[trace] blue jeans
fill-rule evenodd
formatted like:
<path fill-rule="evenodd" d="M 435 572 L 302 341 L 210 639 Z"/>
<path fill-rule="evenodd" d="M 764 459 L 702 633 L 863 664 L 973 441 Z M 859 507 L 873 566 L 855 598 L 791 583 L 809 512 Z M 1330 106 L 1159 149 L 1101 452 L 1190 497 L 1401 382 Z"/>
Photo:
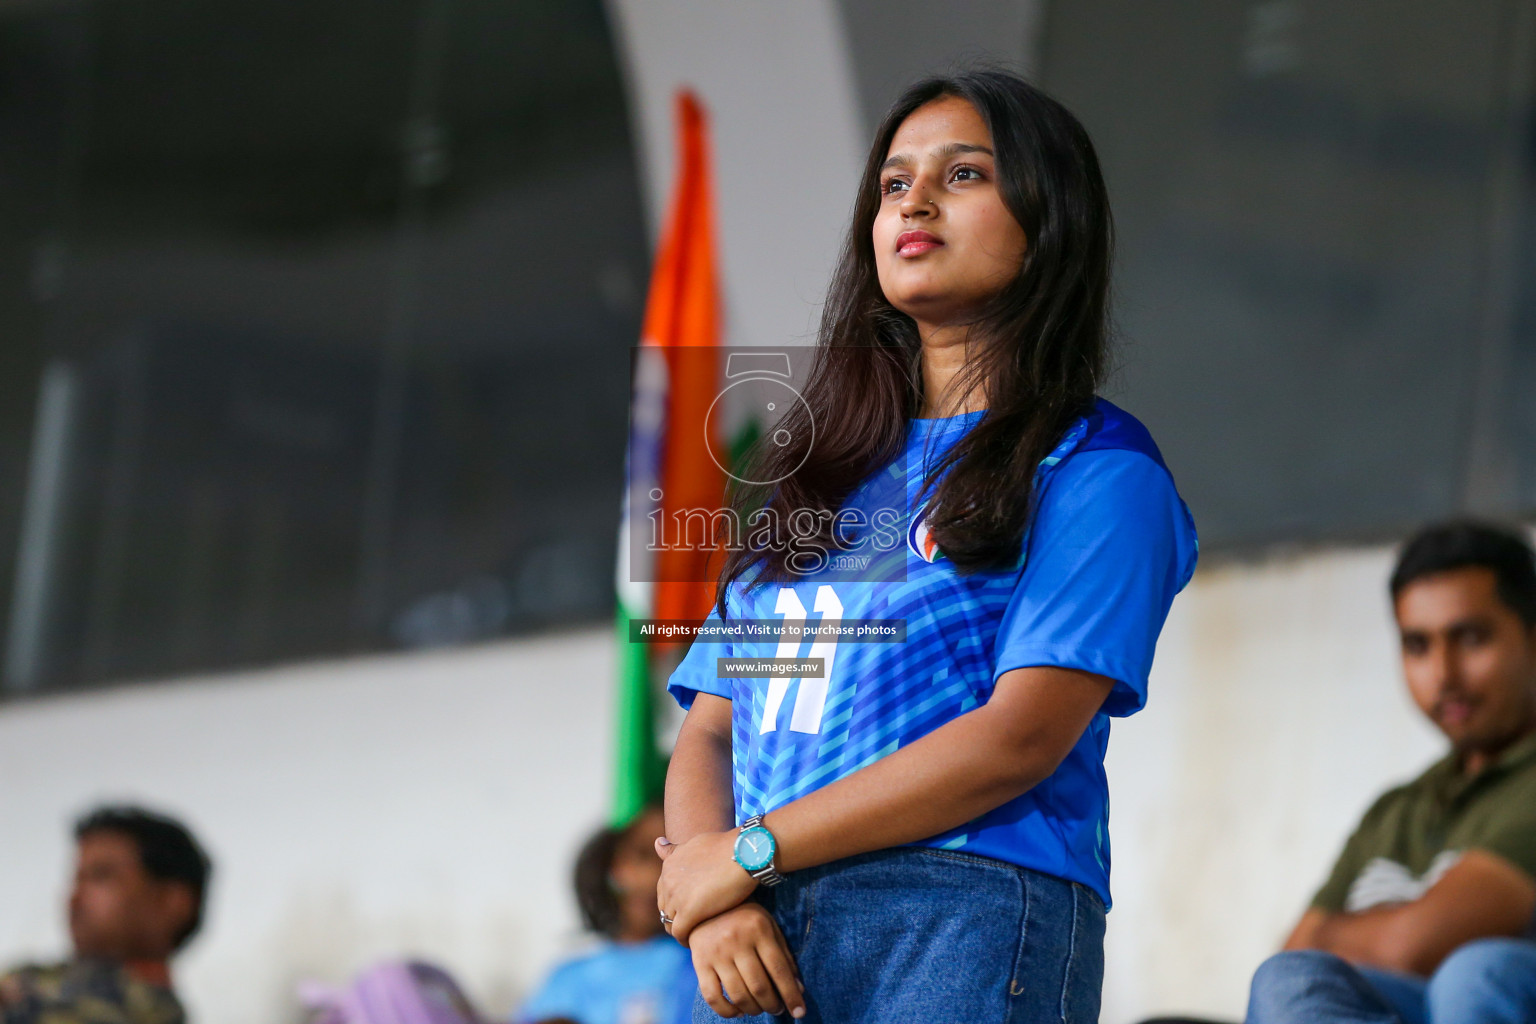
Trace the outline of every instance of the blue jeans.
<path fill-rule="evenodd" d="M 1316 951 L 1296 951 L 1277 954 L 1264 962 L 1253 977 L 1247 1024 L 1282 1024 L 1294 1021 L 1347 1024 L 1523 1024 L 1536 1020 L 1536 941 L 1498 938 L 1477 940 L 1455 949 L 1428 979 L 1365 967 L 1355 967 L 1335 955 Z"/>
<path fill-rule="evenodd" d="M 985 857 L 916 847 L 900 847 L 857 856 L 793 873 L 773 889 L 759 889 L 760 898 L 777 920 L 804 980 L 808 1012 L 803 1024 L 878 1024 L 960 1022 L 967 1024 L 1092 1024 L 1098 1020 L 1103 970 L 1104 906 L 1090 887 Z M 693 1006 L 693 1024 L 722 1021 L 699 996 Z M 759 1024 L 792 1017 L 764 1015 L 734 1019 Z"/>

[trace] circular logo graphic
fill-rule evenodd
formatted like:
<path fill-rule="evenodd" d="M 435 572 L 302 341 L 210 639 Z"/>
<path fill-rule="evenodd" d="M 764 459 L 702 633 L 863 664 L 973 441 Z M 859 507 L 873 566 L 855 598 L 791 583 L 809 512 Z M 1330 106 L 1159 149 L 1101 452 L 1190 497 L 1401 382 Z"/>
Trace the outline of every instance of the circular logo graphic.
<path fill-rule="evenodd" d="M 747 485 L 772 485 L 791 475 L 803 465 L 815 435 L 809 407 L 799 393 L 778 375 L 743 376 L 727 386 L 715 398 L 705 418 L 706 445 L 713 462 L 730 477 Z M 749 421 L 755 420 L 764 432 L 764 444 L 768 449 L 789 447 L 796 440 L 785 423 L 788 413 L 798 407 L 802 414 L 801 420 L 813 434 L 805 440 L 804 454 L 793 466 L 769 479 L 755 479 L 744 475 L 746 468 L 733 465 L 728 443 L 720 440 L 723 435 L 722 424 L 727 409 Z"/>

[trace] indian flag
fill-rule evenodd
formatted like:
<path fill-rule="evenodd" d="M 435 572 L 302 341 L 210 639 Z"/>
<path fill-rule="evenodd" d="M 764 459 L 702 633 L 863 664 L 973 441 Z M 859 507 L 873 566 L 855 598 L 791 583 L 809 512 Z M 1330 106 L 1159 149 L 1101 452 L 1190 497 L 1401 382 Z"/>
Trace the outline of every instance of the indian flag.
<path fill-rule="evenodd" d="M 641 618 L 703 621 L 715 596 L 708 544 L 648 550 L 655 522 L 669 522 L 676 509 L 719 509 L 725 493 L 725 474 L 712 457 L 705 431 L 719 382 L 720 314 L 717 285 L 712 184 L 706 118 L 699 101 L 688 91 L 680 91 L 675 100 L 678 137 L 677 177 L 650 284 L 636 368 L 617 570 L 617 634 L 620 674 L 616 706 L 615 768 L 612 823 L 625 825 L 648 801 L 660 798 L 665 770 L 656 735 L 657 655 L 687 644 L 631 642 L 630 620 Z"/>

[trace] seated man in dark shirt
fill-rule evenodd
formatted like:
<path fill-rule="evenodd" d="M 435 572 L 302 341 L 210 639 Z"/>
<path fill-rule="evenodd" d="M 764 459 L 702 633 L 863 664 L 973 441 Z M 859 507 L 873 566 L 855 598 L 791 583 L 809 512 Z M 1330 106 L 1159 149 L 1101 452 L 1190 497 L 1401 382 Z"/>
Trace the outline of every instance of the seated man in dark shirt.
<path fill-rule="evenodd" d="M 1253 978 L 1248 1024 L 1355 1022 L 1406 1024 L 1536 1021 L 1536 943 L 1521 939 L 1536 914 L 1536 561 L 1528 544 L 1514 534 L 1470 522 L 1429 528 L 1406 544 L 1390 583 L 1407 685 L 1414 702 L 1450 742 L 1450 752 L 1417 779 L 1384 794 L 1368 811 L 1281 952 L 1265 962 Z"/>
<path fill-rule="evenodd" d="M 188 830 L 171 819 L 133 807 L 103 807 L 83 817 L 76 825 L 77 864 L 67 912 L 75 956 L 61 964 L 22 967 L 0 977 L 0 1024 L 183 1024 L 186 1015 L 172 990 L 168 962 L 173 953 L 185 945 L 199 928 L 211 863 Z"/>

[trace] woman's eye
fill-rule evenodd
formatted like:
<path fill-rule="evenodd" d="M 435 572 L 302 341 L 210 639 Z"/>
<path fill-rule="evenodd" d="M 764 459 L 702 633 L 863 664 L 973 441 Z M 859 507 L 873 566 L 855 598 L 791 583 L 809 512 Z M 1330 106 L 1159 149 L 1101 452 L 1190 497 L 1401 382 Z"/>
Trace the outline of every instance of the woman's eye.
<path fill-rule="evenodd" d="M 976 168 L 968 167 L 960 167 L 955 169 L 952 175 L 952 180 L 974 180 L 981 177 L 980 173 Z"/>
<path fill-rule="evenodd" d="M 889 194 L 904 189 L 907 183 L 898 179 L 891 179 L 883 184 L 881 190 L 882 194 Z"/>

